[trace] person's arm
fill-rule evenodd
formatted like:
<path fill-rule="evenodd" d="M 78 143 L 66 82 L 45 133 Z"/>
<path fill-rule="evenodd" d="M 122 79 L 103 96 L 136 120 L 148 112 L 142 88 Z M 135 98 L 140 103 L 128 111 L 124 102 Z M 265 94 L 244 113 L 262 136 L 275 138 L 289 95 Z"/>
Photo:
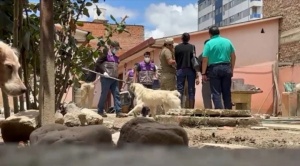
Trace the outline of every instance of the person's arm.
<path fill-rule="evenodd" d="M 172 53 L 169 49 L 166 49 L 164 53 L 166 59 L 169 65 L 173 65 L 177 63 L 176 62 L 173 58 Z"/>
<path fill-rule="evenodd" d="M 105 70 L 102 64 L 105 62 L 107 57 L 106 56 L 102 56 L 98 58 L 96 62 L 95 67 L 96 72 L 100 72 L 102 75 L 105 71 Z"/>
<path fill-rule="evenodd" d="M 156 66 L 154 67 L 155 77 L 156 78 L 158 78 L 158 70 Z"/>
<path fill-rule="evenodd" d="M 178 46 L 179 45 L 175 46 L 174 51 L 174 59 L 176 64 L 178 64 L 177 59 L 179 58 L 177 58 L 179 53 L 178 52 Z"/>
<path fill-rule="evenodd" d="M 205 75 L 207 71 L 205 70 L 207 70 L 208 62 L 208 58 L 209 54 L 208 56 L 209 50 L 210 48 L 208 44 L 207 43 L 204 47 L 203 53 L 202 56 L 202 71 L 201 75 Z"/>
<path fill-rule="evenodd" d="M 231 43 L 231 55 L 230 53 L 231 59 L 231 63 L 232 73 L 234 70 L 236 59 L 235 49 Z"/>

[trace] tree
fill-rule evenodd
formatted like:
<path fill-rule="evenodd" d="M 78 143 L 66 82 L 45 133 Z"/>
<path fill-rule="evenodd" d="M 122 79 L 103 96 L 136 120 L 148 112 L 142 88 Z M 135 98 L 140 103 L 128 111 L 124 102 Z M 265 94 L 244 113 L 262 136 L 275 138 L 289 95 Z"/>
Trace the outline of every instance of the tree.
<path fill-rule="evenodd" d="M 117 26 L 112 26 L 109 24 L 105 24 L 107 33 L 103 36 L 99 37 L 95 37 L 90 34 L 87 37 L 85 44 L 78 46 L 74 37 L 74 33 L 78 27 L 83 25 L 83 23 L 79 21 L 79 16 L 84 15 L 89 16 L 88 7 L 95 6 L 97 9 L 97 14 L 100 16 L 101 12 L 97 5 L 100 0 L 94 0 L 90 1 L 84 0 L 68 0 L 64 1 L 58 0 L 53 0 L 54 20 L 54 24 L 60 24 L 63 29 L 55 31 L 54 47 L 55 63 L 55 109 L 53 112 L 60 107 L 62 98 L 67 88 L 73 85 L 73 79 L 69 76 L 75 74 L 79 76 L 82 74 L 82 68 L 84 64 L 90 64 L 94 63 L 94 59 L 99 56 L 103 55 L 102 49 L 107 49 L 106 45 L 110 43 L 110 38 L 116 33 L 128 32 L 126 30 L 125 21 L 126 17 L 118 23 L 112 15 L 111 18 Z M 23 76 L 26 85 L 28 89 L 26 96 L 26 103 L 28 109 L 32 108 L 36 109 L 38 106 L 38 99 L 37 95 L 39 92 L 39 80 L 41 71 L 39 66 L 40 62 L 40 33 L 39 28 L 40 18 L 37 13 L 40 9 L 40 3 L 36 4 L 29 3 L 28 0 L 23 0 L 23 6 L 22 11 L 25 15 L 24 20 L 21 25 L 22 33 L 18 36 L 23 41 L 19 41 L 19 49 L 24 55 L 22 60 Z M 6 36 L 7 42 L 11 42 L 12 36 L 13 18 L 12 7 L 13 3 L 9 0 L 2 0 L 0 4 L 0 30 L 0 37 Z M 92 40 L 97 40 L 97 48 L 92 48 L 89 42 Z M 29 94 L 33 95 L 33 101 L 29 101 Z M 27 80 L 35 80 L 31 82 Z"/>
<path fill-rule="evenodd" d="M 41 52 L 40 59 L 40 70 L 41 68 L 40 77 L 39 103 L 40 117 L 40 124 L 42 125 L 54 123 L 55 101 L 55 72 L 54 57 L 55 59 L 54 52 L 54 32 L 53 9 L 53 0 L 40 0 L 40 7 L 41 11 L 40 22 L 40 34 L 41 38 L 40 43 Z"/>

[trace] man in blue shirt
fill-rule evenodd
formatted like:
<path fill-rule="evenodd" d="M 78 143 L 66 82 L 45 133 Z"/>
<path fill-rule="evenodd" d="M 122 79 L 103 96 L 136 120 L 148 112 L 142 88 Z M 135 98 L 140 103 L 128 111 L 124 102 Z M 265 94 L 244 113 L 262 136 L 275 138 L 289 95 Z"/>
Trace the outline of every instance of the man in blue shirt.
<path fill-rule="evenodd" d="M 212 26 L 209 30 L 209 32 L 211 39 L 205 44 L 203 52 L 202 69 L 202 78 L 205 82 L 209 78 L 212 96 L 213 104 L 214 102 L 215 109 L 223 109 L 225 106 L 225 109 L 232 109 L 231 94 L 231 79 L 232 77 L 236 59 L 235 50 L 230 40 L 226 38 L 220 36 L 220 32 L 217 26 Z M 223 108 L 222 99 L 223 98 L 224 107 Z"/>

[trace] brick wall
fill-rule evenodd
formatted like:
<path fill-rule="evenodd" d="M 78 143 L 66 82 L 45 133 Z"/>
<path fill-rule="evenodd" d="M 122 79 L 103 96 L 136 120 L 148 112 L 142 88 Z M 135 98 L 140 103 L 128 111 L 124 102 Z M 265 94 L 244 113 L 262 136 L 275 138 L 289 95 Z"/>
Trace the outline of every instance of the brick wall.
<path fill-rule="evenodd" d="M 280 22 L 280 33 L 282 34 L 288 32 L 292 32 L 291 33 L 290 37 L 295 39 L 292 40 L 285 40 L 287 41 L 281 43 L 279 49 L 279 53 L 280 61 L 285 61 L 289 62 L 293 61 L 300 62 L 300 38 L 296 37 L 298 38 L 295 40 L 296 33 L 299 33 L 297 29 L 300 29 L 300 5 L 299 0 L 264 0 L 263 3 L 263 13 L 264 17 L 281 16 L 283 17 Z"/>
<path fill-rule="evenodd" d="M 125 32 L 124 32 L 121 34 L 114 34 L 112 38 L 112 40 L 115 40 L 119 42 L 122 48 L 118 54 L 120 55 L 135 46 L 144 41 L 144 26 L 138 25 L 126 25 L 126 29 L 131 33 L 129 34 Z M 105 31 L 105 26 L 100 22 L 84 22 L 84 24 L 82 27 L 78 27 L 78 29 L 79 29 L 91 32 L 94 36 L 99 37 L 104 35 Z M 97 46 L 95 42 L 91 42 L 92 47 L 93 46 Z M 112 26 L 116 26 L 117 25 L 111 24 Z"/>

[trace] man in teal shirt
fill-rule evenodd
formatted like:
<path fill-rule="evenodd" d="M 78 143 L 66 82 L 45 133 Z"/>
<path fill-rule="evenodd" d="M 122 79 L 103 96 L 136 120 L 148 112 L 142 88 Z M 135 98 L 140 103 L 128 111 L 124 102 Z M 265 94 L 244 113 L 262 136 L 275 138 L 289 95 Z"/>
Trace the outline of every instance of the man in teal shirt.
<path fill-rule="evenodd" d="M 202 69 L 202 77 L 203 81 L 207 81 L 207 78 L 209 78 L 211 91 L 212 95 L 212 99 L 215 107 L 215 109 L 228 109 L 232 109 L 231 94 L 231 79 L 233 75 L 233 72 L 235 64 L 236 57 L 235 52 L 233 45 L 229 39 L 220 36 L 220 32 L 217 26 L 212 26 L 209 30 L 209 32 L 211 39 L 205 44 L 203 52 Z M 222 97 L 224 105 L 223 107 L 222 101 Z"/>

